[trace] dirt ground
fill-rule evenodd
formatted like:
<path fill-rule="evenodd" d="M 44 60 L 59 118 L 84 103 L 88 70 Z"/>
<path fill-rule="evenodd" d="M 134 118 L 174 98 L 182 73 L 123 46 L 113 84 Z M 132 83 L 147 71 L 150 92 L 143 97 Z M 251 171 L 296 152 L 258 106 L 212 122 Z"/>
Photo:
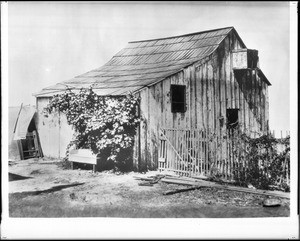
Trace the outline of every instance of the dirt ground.
<path fill-rule="evenodd" d="M 39 159 L 31 159 L 20 161 L 9 161 L 9 217 L 115 217 L 138 218 L 229 218 L 252 217 L 285 217 L 290 216 L 289 199 L 280 199 L 281 205 L 277 207 L 263 207 L 262 203 L 267 197 L 265 196 L 212 188 L 203 188 L 196 190 L 168 195 L 162 195 L 167 191 L 186 187 L 184 186 L 159 182 L 151 186 L 139 186 L 140 181 L 135 179 L 134 176 L 152 176 L 159 172 L 149 172 L 144 174 L 131 172 L 124 174 L 118 174 L 107 171 L 94 173 L 90 170 L 71 170 L 63 168 L 60 161 L 44 158 Z"/>

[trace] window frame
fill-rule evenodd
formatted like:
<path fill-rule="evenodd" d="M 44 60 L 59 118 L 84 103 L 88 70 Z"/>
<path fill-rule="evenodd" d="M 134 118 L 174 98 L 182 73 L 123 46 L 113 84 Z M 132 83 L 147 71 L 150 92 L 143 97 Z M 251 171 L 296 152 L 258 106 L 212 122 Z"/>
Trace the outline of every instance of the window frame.
<path fill-rule="evenodd" d="M 171 112 L 174 113 L 185 113 L 187 109 L 186 102 L 186 85 L 171 84 L 170 90 L 171 98 Z M 174 101 L 173 92 L 174 92 L 174 88 L 182 88 L 184 98 L 182 103 L 182 101 L 178 102 L 179 101 Z M 182 104 L 182 108 L 175 108 L 174 104 Z"/>
<path fill-rule="evenodd" d="M 227 108 L 226 111 L 226 123 L 227 129 L 231 129 L 236 128 L 239 124 L 240 121 L 239 114 L 240 109 L 238 108 Z M 227 113 L 230 111 L 236 111 L 237 116 L 237 120 L 236 121 L 232 123 L 231 121 L 229 124 L 229 117 L 228 119 L 229 114 Z"/>

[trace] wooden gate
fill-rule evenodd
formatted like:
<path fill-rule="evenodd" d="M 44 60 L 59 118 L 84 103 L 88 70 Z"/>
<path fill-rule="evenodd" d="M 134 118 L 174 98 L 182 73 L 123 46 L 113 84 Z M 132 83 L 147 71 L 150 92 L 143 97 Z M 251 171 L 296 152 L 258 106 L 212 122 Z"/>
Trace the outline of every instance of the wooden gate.
<path fill-rule="evenodd" d="M 234 135 L 234 132 L 227 131 L 224 135 L 217 134 L 209 129 L 183 129 L 161 128 L 160 133 L 159 166 L 159 170 L 164 170 L 173 171 L 178 174 L 186 176 L 207 176 L 213 174 L 217 174 L 220 178 L 229 179 L 233 179 L 233 172 L 239 163 L 238 161 L 239 151 L 237 140 Z"/>
<path fill-rule="evenodd" d="M 211 164 L 209 160 L 214 155 L 211 152 L 212 148 L 212 144 L 210 141 L 210 137 L 208 132 L 201 130 L 173 129 L 160 129 L 160 146 L 159 169 L 164 170 L 174 171 L 179 174 L 190 176 L 193 174 L 208 174 Z"/>

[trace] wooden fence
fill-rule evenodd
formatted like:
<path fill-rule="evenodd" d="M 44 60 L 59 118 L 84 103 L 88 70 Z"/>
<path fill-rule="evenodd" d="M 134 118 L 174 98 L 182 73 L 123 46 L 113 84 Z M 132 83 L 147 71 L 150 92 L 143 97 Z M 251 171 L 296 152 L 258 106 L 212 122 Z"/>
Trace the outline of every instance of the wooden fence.
<path fill-rule="evenodd" d="M 241 138 L 241 133 L 236 129 L 230 129 L 223 133 L 217 133 L 208 129 L 183 129 L 161 128 L 160 133 L 159 159 L 158 166 L 159 170 L 164 170 L 173 171 L 179 175 L 190 176 L 209 176 L 216 175 L 223 179 L 232 180 L 237 176 L 239 171 L 244 170 L 244 172 L 249 165 L 247 158 L 245 158 L 245 153 L 249 148 L 248 144 Z M 289 179 L 289 163 L 287 160 L 283 167 L 285 173 L 284 178 Z M 251 133 L 250 137 L 259 137 L 259 133 Z M 270 157 L 266 156 L 266 159 L 261 162 L 268 161 Z M 268 150 L 262 150 L 259 151 L 268 153 Z"/>

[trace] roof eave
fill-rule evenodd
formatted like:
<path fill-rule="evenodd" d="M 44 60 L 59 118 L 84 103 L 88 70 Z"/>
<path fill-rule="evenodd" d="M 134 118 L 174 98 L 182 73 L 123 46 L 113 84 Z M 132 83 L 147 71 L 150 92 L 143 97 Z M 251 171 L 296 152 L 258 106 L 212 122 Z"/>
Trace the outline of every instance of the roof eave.
<path fill-rule="evenodd" d="M 201 62 L 195 67 L 198 67 L 209 61 L 211 56 L 215 51 L 215 50 L 207 56 L 203 58 L 197 60 L 193 62 L 188 64 L 180 69 L 175 71 L 171 74 L 160 79 L 150 84 L 146 85 L 135 91 L 133 92 L 135 93 L 140 92 L 142 89 L 153 86 L 153 85 L 157 84 L 162 81 L 176 74 L 177 74 L 182 71 L 186 68 L 199 62 Z"/>
<path fill-rule="evenodd" d="M 257 68 L 259 77 L 263 79 L 263 81 L 264 81 L 269 85 L 267 86 L 271 86 L 271 84 L 267 78 L 264 74 L 262 70 L 259 68 Z"/>

